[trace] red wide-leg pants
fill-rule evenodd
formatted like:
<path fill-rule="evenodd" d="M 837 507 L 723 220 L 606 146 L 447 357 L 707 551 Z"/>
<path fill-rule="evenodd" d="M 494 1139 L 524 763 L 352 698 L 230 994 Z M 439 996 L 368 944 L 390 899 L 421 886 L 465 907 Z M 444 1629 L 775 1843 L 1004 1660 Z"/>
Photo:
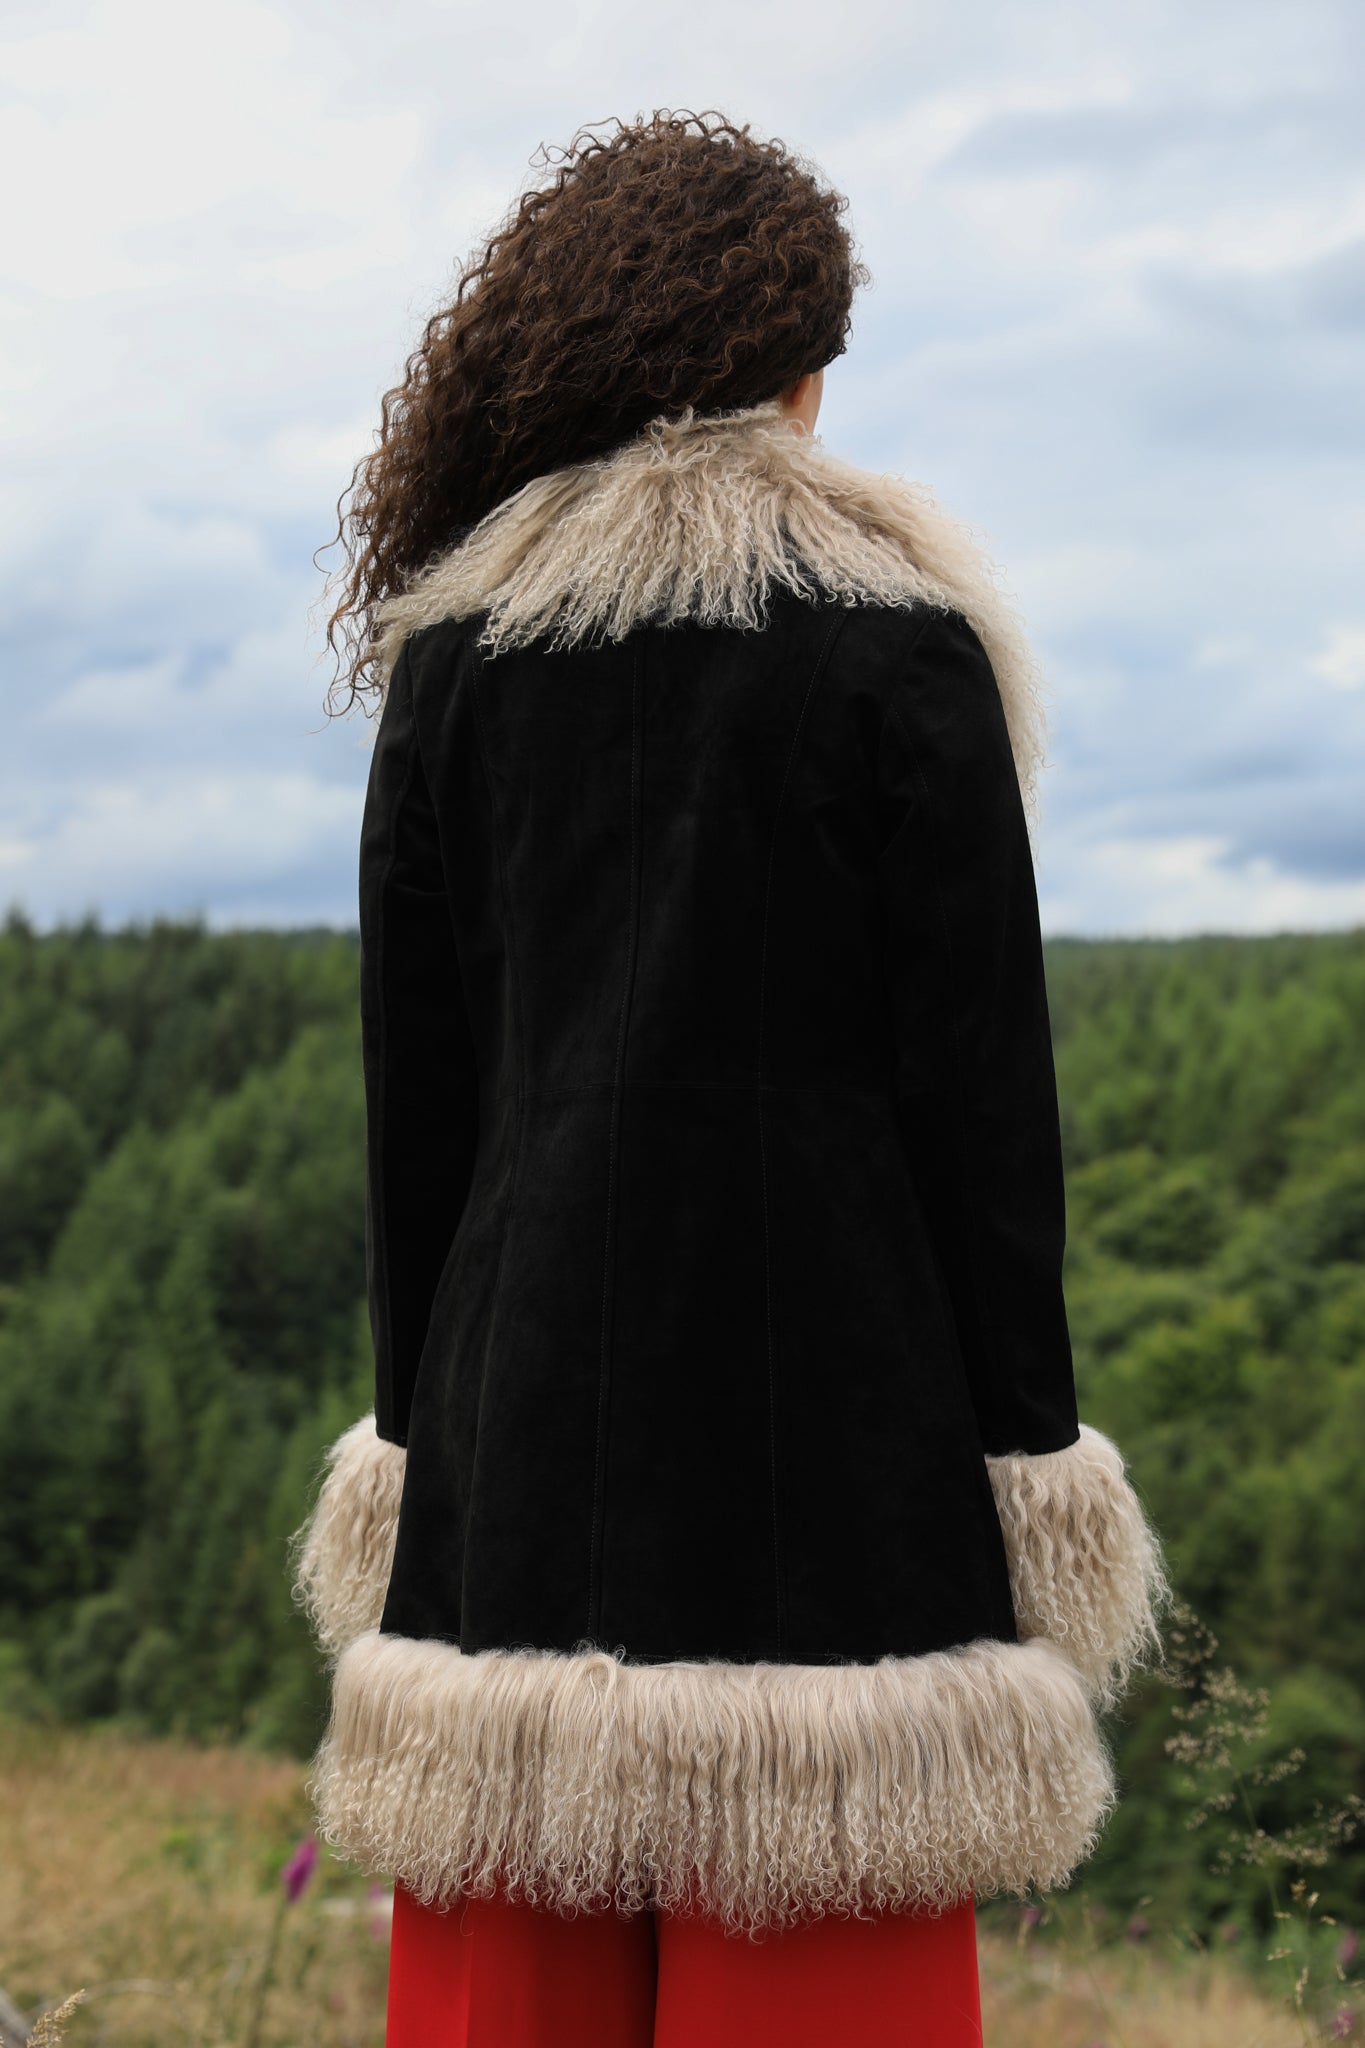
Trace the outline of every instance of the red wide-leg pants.
<path fill-rule="evenodd" d="M 427 1908 L 399 1884 L 394 1893 L 386 2048 L 768 2048 L 838 2048 L 982 2048 L 974 1901 L 970 1894 L 940 1915 L 888 1914 L 869 1919 L 831 1917 L 749 1939 L 701 1916 L 673 1916 L 658 1911 L 567 1917 L 502 1898 L 461 1900 L 446 1910 Z"/>

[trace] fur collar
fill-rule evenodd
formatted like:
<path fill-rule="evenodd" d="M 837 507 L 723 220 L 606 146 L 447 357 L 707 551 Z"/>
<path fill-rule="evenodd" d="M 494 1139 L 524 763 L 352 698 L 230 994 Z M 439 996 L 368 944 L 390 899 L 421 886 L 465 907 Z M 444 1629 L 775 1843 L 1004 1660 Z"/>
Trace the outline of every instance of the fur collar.
<path fill-rule="evenodd" d="M 941 510 L 924 486 L 857 467 L 827 451 L 819 437 L 798 432 L 773 399 L 737 412 L 653 419 L 638 435 L 602 457 L 542 474 L 495 507 L 454 547 L 435 558 L 379 612 L 377 642 L 381 677 L 388 674 L 406 635 L 426 625 L 487 611 L 479 642 L 494 652 L 544 637 L 552 648 L 622 636 L 644 620 L 759 628 L 771 586 L 829 594 L 840 602 L 955 607 L 970 620 L 991 658 L 1003 702 L 1022 794 L 1032 823 L 1047 734 L 1044 683 L 991 560 L 965 525 Z"/>

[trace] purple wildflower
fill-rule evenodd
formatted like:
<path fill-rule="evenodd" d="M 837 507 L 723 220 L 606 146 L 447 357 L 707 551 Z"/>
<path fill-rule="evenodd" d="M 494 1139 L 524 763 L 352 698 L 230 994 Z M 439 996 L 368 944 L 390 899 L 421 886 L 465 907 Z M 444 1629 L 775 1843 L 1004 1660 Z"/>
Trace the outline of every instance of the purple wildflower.
<path fill-rule="evenodd" d="M 1336 1958 L 1338 1964 L 1343 1971 L 1350 1968 L 1359 1955 L 1360 1943 L 1358 1932 L 1353 1928 L 1347 1928 L 1343 1933 L 1338 1944 Z"/>
<path fill-rule="evenodd" d="M 318 1860 L 318 1846 L 312 1835 L 301 1838 L 280 1873 L 287 1903 L 293 1903 L 298 1899 L 311 1879 Z"/>
<path fill-rule="evenodd" d="M 1150 1924 L 1145 1916 L 1135 1913 L 1129 1920 L 1125 1931 L 1127 1939 L 1131 1942 L 1136 1943 L 1141 1941 L 1148 1935 Z"/>
<path fill-rule="evenodd" d="M 1345 2039 L 1354 2034 L 1356 2017 L 1354 2010 L 1342 2006 L 1336 2013 L 1333 2024 L 1332 2037 L 1336 2039 Z"/>

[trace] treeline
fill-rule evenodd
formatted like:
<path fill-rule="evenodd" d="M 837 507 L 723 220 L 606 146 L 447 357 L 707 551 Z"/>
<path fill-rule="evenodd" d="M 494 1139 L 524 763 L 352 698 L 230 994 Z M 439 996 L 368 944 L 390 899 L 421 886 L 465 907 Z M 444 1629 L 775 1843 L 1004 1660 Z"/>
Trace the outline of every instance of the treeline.
<path fill-rule="evenodd" d="M 1271 1892 L 1284 1910 L 1296 1869 L 1345 1922 L 1365 1917 L 1365 1482 L 1365 928 L 1342 933 L 1169 941 L 1051 941 L 1046 950 L 1068 1173 L 1067 1295 L 1082 1416 L 1115 1436 L 1165 1541 L 1176 1589 L 1217 1642 L 1191 1723 L 1189 1627 L 1172 1645 L 1172 1679 L 1143 1681 L 1113 1733 L 1126 1796 L 1084 1881 L 1113 1900 L 1151 1898 L 1198 1930 L 1250 1913 L 1272 1934 Z M 1194 1731 L 1204 1752 L 1191 1771 L 1170 1758 L 1165 1745 Z M 1246 1695 L 1268 1692 L 1263 1713 Z"/>
<path fill-rule="evenodd" d="M 363 1154 L 354 939 L 333 933 L 211 935 L 192 923 L 104 933 L 91 923 L 39 937 L 13 916 L 0 937 L 0 1688 L 11 1702 L 82 1718 L 124 1712 L 153 1728 L 303 1747 L 318 1723 L 323 1687 L 286 1578 L 286 1537 L 301 1518 L 323 1446 L 370 1402 L 368 1334 L 363 1305 Z"/>
<path fill-rule="evenodd" d="M 0 935 L 0 1704 L 13 1714 L 124 1718 L 136 1726 L 310 1750 L 319 1731 L 324 1688 L 304 1623 L 289 1599 L 286 1541 L 307 1506 L 324 1446 L 370 1403 L 370 1353 L 363 1297 L 362 1117 L 354 936 L 329 932 L 211 934 L 189 922 L 104 931 L 92 922 L 39 936 L 13 914 Z M 1269 1689 L 1264 1725 L 1221 1767 L 1214 1752 L 1191 1774 L 1166 1753 L 1193 1693 L 1153 1674 L 1109 1725 L 1127 1797 L 1082 1881 L 1121 1908 L 1145 1897 L 1203 1927 L 1259 1907 L 1265 1877 L 1245 1860 L 1212 1870 L 1212 1837 L 1241 1817 L 1310 1849 L 1365 1786 L 1365 932 L 1240 939 L 1049 941 L 1046 951 L 1068 1167 L 1068 1292 L 1082 1416 L 1116 1437 L 1164 1538 L 1176 1585 L 1245 1686 Z M 1313 1879 L 1345 1919 L 1365 1916 L 1365 1840 L 1338 1823 L 1339 1842 Z M 1201 1798 L 1241 1760 L 1223 1815 L 1192 1829 Z"/>

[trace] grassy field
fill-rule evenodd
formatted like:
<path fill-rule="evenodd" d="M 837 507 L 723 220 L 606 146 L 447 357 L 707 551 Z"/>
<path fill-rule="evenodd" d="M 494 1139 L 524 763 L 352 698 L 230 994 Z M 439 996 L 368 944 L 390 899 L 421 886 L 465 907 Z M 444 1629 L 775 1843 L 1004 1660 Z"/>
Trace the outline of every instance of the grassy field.
<path fill-rule="evenodd" d="M 310 1830 L 303 1769 L 292 1760 L 113 1735 L 8 1724 L 0 1728 L 0 1791 L 4 1848 L 0 1861 L 0 1985 L 29 2021 L 78 1990 L 86 1995 L 52 2036 L 72 2048 L 175 2048 L 382 2048 L 388 1928 L 386 1891 L 323 1853 L 310 1873 L 305 1850 L 297 1897 L 288 1899 L 280 1872 Z M 1345 1993 L 1321 2012 L 1315 2026 L 1251 1987 L 1230 1958 L 1129 1929 L 1107 1940 L 1074 1932 L 1093 1925 L 1069 1898 L 1060 1942 L 1016 1909 L 981 1914 L 980 1949 L 987 2048 L 1293 2048 L 1307 2040 L 1355 2038 L 1361 2026 Z"/>

